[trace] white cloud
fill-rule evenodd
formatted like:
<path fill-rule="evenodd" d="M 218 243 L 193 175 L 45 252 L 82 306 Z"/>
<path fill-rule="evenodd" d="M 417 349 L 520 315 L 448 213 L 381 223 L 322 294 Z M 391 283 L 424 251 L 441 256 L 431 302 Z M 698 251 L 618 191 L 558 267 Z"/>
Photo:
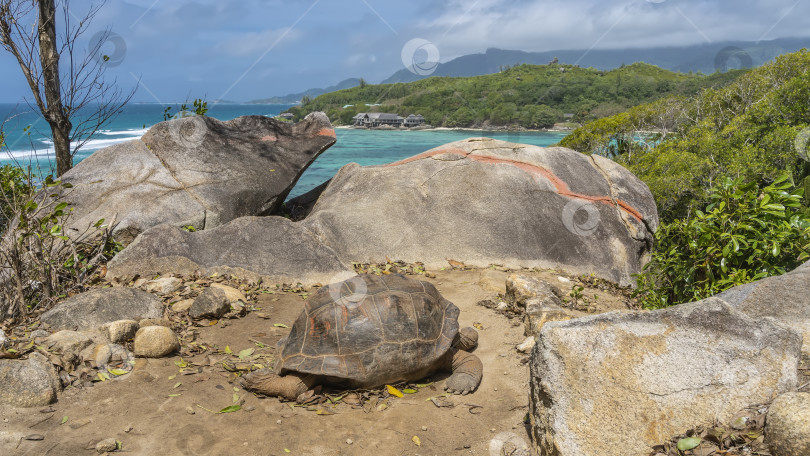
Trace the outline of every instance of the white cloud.
<path fill-rule="evenodd" d="M 301 38 L 304 34 L 299 30 L 287 27 L 278 29 L 269 29 L 256 32 L 249 32 L 234 34 L 215 45 L 211 50 L 216 53 L 233 57 L 258 56 L 264 53 L 272 47 L 287 45 Z"/>
<path fill-rule="evenodd" d="M 528 1 L 484 0 L 477 2 L 454 0 L 446 3 L 444 11 L 433 17 L 422 17 L 409 32 L 416 36 L 423 36 L 439 46 L 444 60 L 460 55 L 481 51 L 490 47 L 531 51 L 543 51 L 560 49 L 619 48 L 641 48 L 733 40 L 754 41 L 779 37 L 808 35 L 805 22 L 801 19 L 810 15 L 810 5 L 789 0 L 753 1 L 666 0 L 656 3 L 645 0 L 626 1 L 558 0 Z"/>

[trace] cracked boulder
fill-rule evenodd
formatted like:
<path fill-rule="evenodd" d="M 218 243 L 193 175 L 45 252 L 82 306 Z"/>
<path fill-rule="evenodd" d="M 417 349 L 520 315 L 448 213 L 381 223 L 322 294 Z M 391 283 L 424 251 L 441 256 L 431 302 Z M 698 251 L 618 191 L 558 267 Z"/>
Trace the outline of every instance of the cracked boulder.
<path fill-rule="evenodd" d="M 127 243 L 150 227 L 165 223 L 177 226 L 192 226 L 199 230 L 215 227 L 242 216 L 268 214 L 278 209 L 303 172 L 322 152 L 335 143 L 335 132 L 323 113 L 312 113 L 301 122 L 293 124 L 261 116 L 245 116 L 225 122 L 202 116 L 175 119 L 155 125 L 140 139 L 114 145 L 95 152 L 63 176 L 63 181 L 74 185 L 67 193 L 66 200 L 72 204 L 73 212 L 68 224 L 68 234 L 76 237 L 102 218 L 108 223 L 115 221 L 118 225 L 115 231 L 118 238 Z"/>
<path fill-rule="evenodd" d="M 351 268 L 343 264 L 331 248 L 321 243 L 315 235 L 303 226 L 282 217 L 270 216 L 266 217 L 243 217 L 218 227 L 203 231 L 191 232 L 169 225 L 161 225 L 147 230 L 108 264 L 107 279 L 126 282 L 136 276 L 147 277 L 168 273 L 191 275 L 200 272 L 204 274 L 227 274 L 251 280 L 261 280 L 271 283 L 284 283 L 309 285 L 339 282 L 355 275 Z"/>
<path fill-rule="evenodd" d="M 750 405 L 767 403 L 779 394 L 794 390 L 798 385 L 798 365 L 802 340 L 801 335 L 773 319 L 753 319 L 716 297 L 653 312 L 609 313 L 561 322 L 549 322 L 543 326 L 532 353 L 530 368 L 530 422 L 532 439 L 539 454 L 561 456 L 589 455 L 618 456 L 651 454 L 652 447 L 699 425 L 730 421 L 738 411 Z"/>
<path fill-rule="evenodd" d="M 624 285 L 635 283 L 631 274 L 638 273 L 647 259 L 658 222 L 654 200 L 647 186 L 627 170 L 607 159 L 584 155 L 566 148 L 548 148 L 510 143 L 486 138 L 474 138 L 447 144 L 402 161 L 383 166 L 346 165 L 331 179 L 302 223 L 318 235 L 345 262 L 386 262 L 386 257 L 409 262 L 423 262 L 429 268 L 446 266 L 448 258 L 481 268 L 495 263 L 512 268 L 528 267 L 559 268 L 575 274 L 593 273 L 597 276 Z"/>

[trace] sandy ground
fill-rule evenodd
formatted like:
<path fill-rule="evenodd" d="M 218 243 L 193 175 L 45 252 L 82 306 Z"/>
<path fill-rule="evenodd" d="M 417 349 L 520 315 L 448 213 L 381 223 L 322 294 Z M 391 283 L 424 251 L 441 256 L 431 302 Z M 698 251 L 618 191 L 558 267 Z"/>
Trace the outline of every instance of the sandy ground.
<path fill-rule="evenodd" d="M 432 281 L 444 296 L 459 306 L 461 326 L 479 326 L 480 345 L 475 352 L 484 362 L 484 379 L 476 392 L 467 396 L 443 397 L 443 382 L 447 374 L 436 374 L 418 386 L 398 385 L 418 391 L 398 399 L 383 390 L 372 391 L 364 405 L 348 404 L 359 396 L 353 395 L 336 402 L 298 408 L 274 398 L 261 398 L 240 389 L 234 375 L 223 368 L 221 360 L 239 361 L 235 354 L 252 347 L 257 362 L 269 361 L 275 352 L 275 343 L 290 330 L 275 324 L 290 326 L 302 309 L 303 297 L 293 293 L 261 294 L 253 305 L 262 308 L 243 317 L 199 328 L 195 342 L 216 349 L 188 358 L 139 359 L 134 372 L 112 381 L 94 383 L 92 387 L 66 389 L 49 409 L 0 409 L 0 455 L 70 455 L 95 454 L 95 443 L 111 437 L 122 442 L 122 452 L 131 454 L 190 455 L 355 455 L 372 454 L 399 455 L 480 455 L 499 454 L 505 440 L 507 450 L 529 445 L 529 437 L 524 423 L 528 401 L 528 356 L 517 351 L 514 347 L 525 339 L 520 319 L 511 319 L 475 303 L 482 299 L 494 299 L 508 273 L 494 270 L 438 271 Z M 586 287 L 585 295 L 600 293 L 599 311 L 624 307 L 623 301 L 604 292 Z M 237 403 L 242 409 L 229 413 L 214 413 Z M 326 389 L 333 399 L 346 392 Z M 556 273 L 534 273 L 556 281 Z M 568 291 L 574 283 L 556 282 Z M 20 439 L 32 435 L 42 436 L 41 440 Z M 234 355 L 221 353 L 227 346 Z"/>

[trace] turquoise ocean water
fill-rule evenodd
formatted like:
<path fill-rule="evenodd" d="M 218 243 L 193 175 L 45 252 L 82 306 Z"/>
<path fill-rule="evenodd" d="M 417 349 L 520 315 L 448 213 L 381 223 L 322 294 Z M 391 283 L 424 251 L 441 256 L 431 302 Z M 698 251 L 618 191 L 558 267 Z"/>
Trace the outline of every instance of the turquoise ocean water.
<path fill-rule="evenodd" d="M 454 130 L 424 131 L 371 131 L 344 129 L 337 129 L 337 143 L 321 155 L 303 175 L 289 197 L 300 195 L 332 177 L 342 165 L 354 162 L 364 165 L 386 164 L 409 157 L 446 143 L 476 136 L 485 136 L 508 141 L 544 146 L 553 144 L 561 140 L 566 134 L 551 132 L 503 132 Z M 47 124 L 35 115 L 25 106 L 0 104 L 0 121 L 6 119 L 3 129 L 6 135 L 6 145 L 0 152 L 0 165 L 9 163 L 43 169 L 43 174 L 48 174 L 48 168 L 53 166 L 53 149 Z M 128 104 L 121 115 L 101 131 L 84 146 L 74 160 L 78 162 L 96 150 L 120 142 L 138 138 L 152 125 L 163 120 L 163 107 L 159 104 L 140 104 Z M 244 115 L 256 115 L 275 116 L 291 105 L 263 105 L 218 104 L 210 105 L 208 115 L 224 121 Z"/>

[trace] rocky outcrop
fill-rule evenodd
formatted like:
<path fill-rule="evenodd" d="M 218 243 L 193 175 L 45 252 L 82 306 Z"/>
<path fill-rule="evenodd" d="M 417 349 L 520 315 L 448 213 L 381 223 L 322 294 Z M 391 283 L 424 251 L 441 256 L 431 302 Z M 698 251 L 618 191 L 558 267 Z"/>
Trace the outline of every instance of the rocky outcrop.
<path fill-rule="evenodd" d="M 387 257 L 412 262 L 421 261 L 428 267 L 443 267 L 449 258 L 470 265 L 484 267 L 494 263 L 513 268 L 524 267 L 562 268 L 572 273 L 590 273 L 621 284 L 634 284 L 631 275 L 639 271 L 646 260 L 658 222 L 655 203 L 647 187 L 627 170 L 604 158 L 584 155 L 566 148 L 547 148 L 509 143 L 486 138 L 475 138 L 448 144 L 402 161 L 384 166 L 345 165 L 331 180 L 302 224 L 316 233 L 345 262 L 385 262 Z"/>
<path fill-rule="evenodd" d="M 715 296 L 724 300 L 739 310 L 756 319 L 773 317 L 804 335 L 803 352 L 810 354 L 810 261 L 795 270 L 780 276 L 771 277 L 747 284 L 735 287 Z"/>
<path fill-rule="evenodd" d="M 81 354 L 83 350 L 93 344 L 93 335 L 88 333 L 69 330 L 61 330 L 49 336 L 44 343 L 49 350 L 60 356 L 64 365 L 76 365 L 80 363 L 82 359 Z"/>
<path fill-rule="evenodd" d="M 163 314 L 163 305 L 161 301 L 151 294 L 141 290 L 119 287 L 113 287 L 93 290 L 73 296 L 58 305 L 41 316 L 41 321 L 56 330 L 68 329 L 77 330 L 94 330 L 108 323 L 120 320 L 138 320 L 146 318 L 160 318 Z"/>
<path fill-rule="evenodd" d="M 231 307 L 230 302 L 224 290 L 213 287 L 209 287 L 195 299 L 189 310 L 189 315 L 193 318 L 210 318 L 217 319 L 229 311 Z"/>
<path fill-rule="evenodd" d="M 129 242 L 146 229 L 164 223 L 179 226 L 191 225 L 198 229 L 212 228 L 242 216 L 268 214 L 278 209 L 302 173 L 319 155 L 336 141 L 334 131 L 324 113 L 312 113 L 300 122 L 293 124 L 261 116 L 246 116 L 224 122 L 209 117 L 199 116 L 176 119 L 156 124 L 140 139 L 101 149 L 79 163 L 62 177 L 63 182 L 73 185 L 66 198 L 72 204 L 73 214 L 69 221 L 68 235 L 79 235 L 101 218 L 118 223 L 116 230 L 119 239 Z"/>
<path fill-rule="evenodd" d="M 530 387 L 530 415 L 533 441 L 540 455 L 569 456 L 591 454 L 624 456 L 649 454 L 653 446 L 698 425 L 729 421 L 736 412 L 752 404 L 767 403 L 774 396 L 797 388 L 797 369 L 801 345 L 801 335 L 771 319 L 754 319 L 736 310 L 720 299 L 709 299 L 654 312 L 612 313 L 544 324 L 532 353 Z"/>
<path fill-rule="evenodd" d="M 43 355 L 39 353 L 31 353 L 27 360 L 18 360 L 0 359 L 0 404 L 21 407 L 30 407 L 46 405 L 56 400 L 57 393 L 60 388 L 60 383 L 55 369 L 49 360 Z"/>
<path fill-rule="evenodd" d="M 220 273 L 251 279 L 261 279 L 274 283 L 326 284 L 341 281 L 355 274 L 340 262 L 332 249 L 322 244 L 318 238 L 303 226 L 282 217 L 243 217 L 216 228 L 197 232 L 189 232 L 166 224 L 146 231 L 109 263 L 107 277 L 124 281 L 137 275 L 149 277 L 166 273 L 189 275 L 199 271 L 205 274 Z"/>
<path fill-rule="evenodd" d="M 541 279 L 515 274 L 511 274 L 506 280 L 506 287 L 505 298 L 524 312 L 524 335 L 532 337 L 538 335 L 545 323 L 552 321 L 563 321 L 582 316 L 581 313 L 563 307 L 563 303 L 560 299 L 561 291 L 556 287 Z M 535 344 L 524 341 L 523 347 L 531 348 Z M 519 351 L 529 351 L 518 348 Z"/>

